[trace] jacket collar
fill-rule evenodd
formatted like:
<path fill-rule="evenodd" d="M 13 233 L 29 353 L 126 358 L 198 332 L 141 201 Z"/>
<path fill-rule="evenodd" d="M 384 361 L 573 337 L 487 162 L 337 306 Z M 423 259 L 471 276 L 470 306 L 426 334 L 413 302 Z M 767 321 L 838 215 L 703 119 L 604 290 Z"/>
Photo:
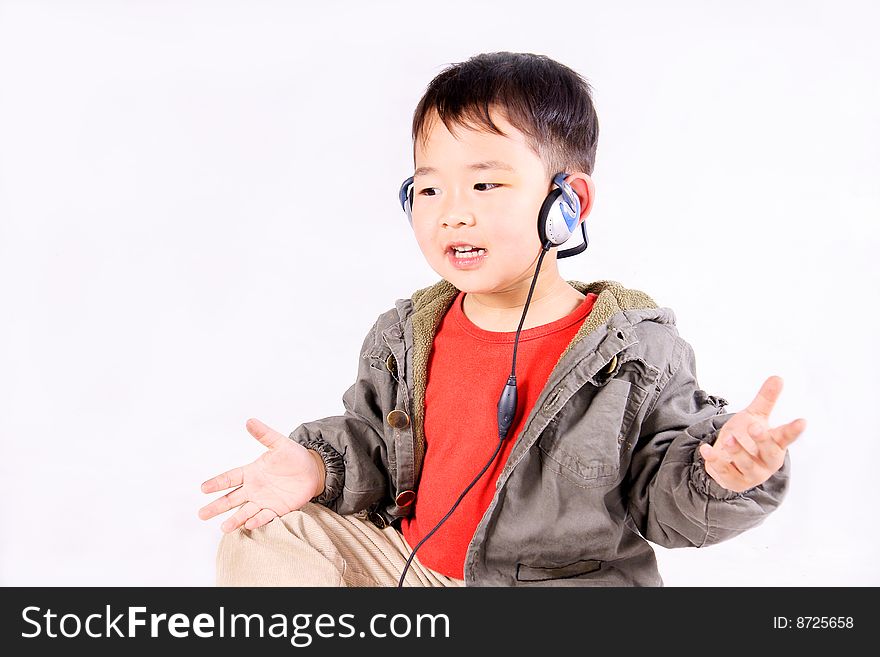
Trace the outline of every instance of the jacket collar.
<path fill-rule="evenodd" d="M 427 365 L 436 332 L 442 318 L 461 290 L 442 278 L 438 283 L 418 290 L 412 296 L 412 330 L 413 348 L 412 352 L 413 426 L 415 433 L 414 460 L 418 477 L 424 454 L 425 443 L 424 428 L 424 404 L 427 380 Z M 570 279 L 569 284 L 583 294 L 594 293 L 597 298 L 591 311 L 557 362 L 561 361 L 578 343 L 621 311 L 647 310 L 649 315 L 658 307 L 651 297 L 639 290 L 627 288 L 615 281 L 603 280 L 589 283 Z M 670 310 L 664 319 L 675 322 Z"/>

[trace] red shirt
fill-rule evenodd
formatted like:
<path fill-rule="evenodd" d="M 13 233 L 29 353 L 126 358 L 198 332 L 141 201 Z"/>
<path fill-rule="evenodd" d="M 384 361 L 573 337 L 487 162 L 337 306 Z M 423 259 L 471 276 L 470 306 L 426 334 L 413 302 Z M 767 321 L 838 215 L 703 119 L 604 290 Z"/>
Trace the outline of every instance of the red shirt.
<path fill-rule="evenodd" d="M 463 491 L 488 461 L 498 444 L 497 404 L 510 373 L 516 332 L 489 332 L 473 324 L 462 311 L 465 292 L 460 292 L 439 325 L 429 358 L 425 405 L 425 423 L 426 451 L 412 516 L 402 519 L 401 530 L 410 547 L 414 547 L 449 510 Z M 546 383 L 553 368 L 593 307 L 597 295 L 589 293 L 581 304 L 567 316 L 545 325 L 522 330 L 517 348 L 516 368 L 518 409 L 499 455 L 450 516 L 418 550 L 417 557 L 422 564 L 447 576 L 462 579 L 465 555 L 476 528 L 494 496 L 496 483 L 524 423 Z"/>

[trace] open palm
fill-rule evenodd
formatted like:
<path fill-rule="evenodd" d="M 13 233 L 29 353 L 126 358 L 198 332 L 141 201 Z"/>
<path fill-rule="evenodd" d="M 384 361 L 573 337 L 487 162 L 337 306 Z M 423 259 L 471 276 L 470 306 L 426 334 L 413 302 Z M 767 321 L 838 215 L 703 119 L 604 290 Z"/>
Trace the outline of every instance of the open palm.
<path fill-rule="evenodd" d="M 205 494 L 236 487 L 235 489 L 200 509 L 199 518 L 206 520 L 239 506 L 235 513 L 221 524 L 221 530 L 228 533 L 243 525 L 248 529 L 255 529 L 291 511 L 298 509 L 320 492 L 317 487 L 323 488 L 323 473 L 316 457 L 304 447 L 256 419 L 251 419 L 245 424 L 249 433 L 267 447 L 267 451 L 252 463 L 232 469 L 203 483 L 201 489 Z"/>

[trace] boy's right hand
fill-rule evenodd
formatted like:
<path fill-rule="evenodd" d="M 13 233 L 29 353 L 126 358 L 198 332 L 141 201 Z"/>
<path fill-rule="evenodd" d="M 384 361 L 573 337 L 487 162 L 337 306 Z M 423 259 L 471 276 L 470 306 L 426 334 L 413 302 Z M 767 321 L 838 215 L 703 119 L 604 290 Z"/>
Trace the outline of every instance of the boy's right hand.
<path fill-rule="evenodd" d="M 221 524 L 221 530 L 226 534 L 243 525 L 248 529 L 255 529 L 289 512 L 300 508 L 323 491 L 325 474 L 323 462 L 318 454 L 253 418 L 245 423 L 249 433 L 267 447 L 268 451 L 250 464 L 230 470 L 203 483 L 200 489 L 206 494 L 238 486 L 234 490 L 201 508 L 198 514 L 201 519 L 206 520 L 237 506 L 241 507 Z"/>

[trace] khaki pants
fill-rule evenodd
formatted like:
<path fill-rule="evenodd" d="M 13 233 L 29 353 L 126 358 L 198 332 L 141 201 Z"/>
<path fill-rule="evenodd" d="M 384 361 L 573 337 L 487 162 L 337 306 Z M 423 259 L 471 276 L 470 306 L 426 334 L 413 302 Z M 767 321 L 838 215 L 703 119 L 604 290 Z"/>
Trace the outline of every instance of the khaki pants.
<path fill-rule="evenodd" d="M 392 526 L 380 529 L 368 520 L 352 515 L 340 515 L 319 504 L 309 503 L 254 530 L 239 529 L 223 536 L 218 547 L 216 586 L 278 586 L 389 587 L 397 585 L 411 549 L 400 532 Z M 443 575 L 421 565 L 416 555 L 407 571 L 405 586 L 428 586 L 437 587 L 464 586 L 464 581 Z"/>

